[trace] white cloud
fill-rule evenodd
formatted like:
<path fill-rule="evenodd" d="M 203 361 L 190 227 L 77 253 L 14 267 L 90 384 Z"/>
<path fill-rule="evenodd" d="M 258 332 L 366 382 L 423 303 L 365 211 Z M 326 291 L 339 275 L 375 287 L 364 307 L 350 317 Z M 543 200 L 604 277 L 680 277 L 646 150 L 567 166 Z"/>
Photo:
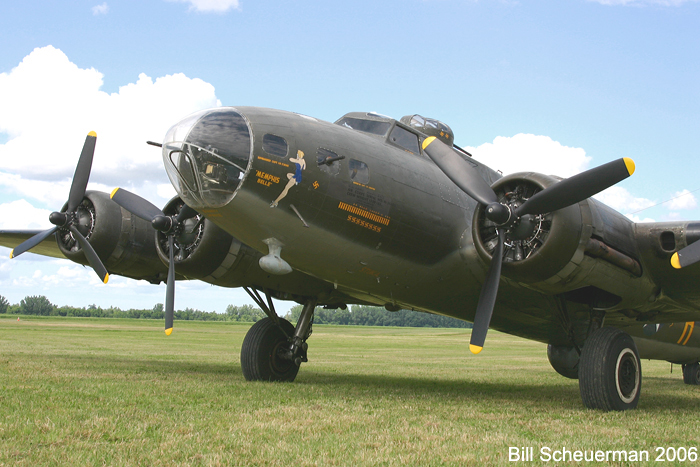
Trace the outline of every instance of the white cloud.
<path fill-rule="evenodd" d="M 676 193 L 675 192 L 673 199 L 672 199 L 666 203 L 667 207 L 670 211 L 685 210 L 693 209 L 697 207 L 697 202 L 695 197 L 689 190 L 685 189 L 681 191 Z"/>
<path fill-rule="evenodd" d="M 26 197 L 37 200 L 51 207 L 56 209 L 60 208 L 67 199 L 71 183 L 71 179 L 67 178 L 55 181 L 26 179 L 19 175 L 11 174 L 0 171 L 0 185 L 9 188 L 14 192 Z M 89 190 L 97 190 L 110 193 L 113 188 L 108 185 L 91 182 L 87 185 Z"/>
<path fill-rule="evenodd" d="M 609 206 L 625 214 L 629 218 L 635 222 L 654 222 L 654 219 L 648 218 L 641 218 L 636 214 L 651 207 L 662 206 L 670 211 L 660 217 L 665 221 L 677 221 L 682 220 L 683 216 L 674 211 L 695 209 L 698 205 L 695 197 L 689 190 L 685 189 L 676 193 L 672 199 L 660 203 L 644 198 L 635 197 L 624 188 L 618 186 L 614 186 L 594 196 L 595 198 Z"/>
<path fill-rule="evenodd" d="M 160 140 L 170 126 L 194 111 L 221 105 L 211 84 L 178 73 L 154 79 L 141 73 L 137 81 L 120 87 L 118 92 L 109 94 L 100 90 L 104 76 L 95 69 L 82 69 L 71 62 L 63 52 L 51 46 L 36 49 L 8 73 L 0 73 L 0 132 L 8 135 L 7 143 L 0 145 L 0 184 L 23 196 L 30 197 L 51 205 L 52 209 L 59 209 L 67 197 L 69 187 L 86 134 L 96 130 L 98 138 L 89 188 L 110 192 L 115 186 L 123 186 L 140 193 L 150 185 L 152 194 L 158 195 L 156 186 L 168 183 L 159 149 L 144 144 L 146 140 Z M 152 199 L 154 203 L 164 200 Z"/>
<path fill-rule="evenodd" d="M 588 169 L 592 158 L 587 156 L 584 149 L 565 146 L 546 136 L 527 134 L 518 134 L 512 137 L 496 137 L 492 143 L 486 143 L 474 148 L 466 148 L 477 159 L 492 168 L 499 169 L 506 175 L 517 172 L 536 172 L 564 177 L 569 177 Z M 649 218 L 641 218 L 635 213 L 658 204 L 653 200 L 635 196 L 623 187 L 615 185 L 594 196 L 598 200 L 624 214 L 635 222 L 654 222 Z M 667 205 L 672 210 L 696 208 L 695 198 L 685 190 L 676 194 L 679 198 L 674 200 L 675 204 Z"/>
<path fill-rule="evenodd" d="M 587 169 L 592 158 L 586 156 L 585 151 L 581 148 L 566 147 L 546 136 L 520 133 L 512 137 L 496 137 L 492 143 L 487 143 L 475 148 L 465 148 L 478 160 L 492 168 L 499 169 L 505 174 L 534 171 L 546 174 L 564 177 L 569 177 Z"/>
<path fill-rule="evenodd" d="M 619 186 L 613 186 L 594 196 L 594 198 L 600 201 L 618 211 L 625 213 L 634 213 L 656 205 L 655 201 L 643 198 L 633 196 L 627 189 Z"/>
<path fill-rule="evenodd" d="M 58 269 L 55 274 L 47 274 L 42 271 L 38 271 L 33 278 L 39 284 L 44 287 L 62 287 L 73 288 L 94 286 L 102 283 L 92 269 L 75 264 L 68 264 L 64 261 L 61 261 L 61 265 Z"/>
<path fill-rule="evenodd" d="M 626 214 L 626 217 L 636 223 L 651 223 L 656 222 L 654 219 L 646 217 L 647 218 L 642 218 L 639 216 L 632 214 Z"/>
<path fill-rule="evenodd" d="M 97 5 L 91 8 L 93 15 L 97 16 L 98 15 L 105 15 L 109 12 L 109 7 L 106 2 L 105 2 L 100 5 Z"/>
<path fill-rule="evenodd" d="M 52 227 L 48 219 L 51 211 L 42 209 L 37 209 L 25 200 L 21 199 L 0 205 L 0 230 L 5 229 L 47 229 Z"/>
<path fill-rule="evenodd" d="M 193 10 L 201 12 L 215 12 L 222 13 L 232 9 L 239 9 L 239 0 L 167 0 L 169 1 L 173 1 L 181 3 L 190 3 L 190 10 Z"/>
<path fill-rule="evenodd" d="M 177 194 L 175 190 L 171 184 L 159 184 L 156 188 L 156 193 L 162 198 L 166 199 L 170 199 Z"/>

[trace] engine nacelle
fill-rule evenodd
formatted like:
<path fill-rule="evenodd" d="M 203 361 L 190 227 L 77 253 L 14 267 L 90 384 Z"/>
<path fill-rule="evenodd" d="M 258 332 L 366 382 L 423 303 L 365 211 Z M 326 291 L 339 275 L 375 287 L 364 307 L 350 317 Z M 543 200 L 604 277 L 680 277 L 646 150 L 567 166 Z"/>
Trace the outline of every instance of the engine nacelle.
<path fill-rule="evenodd" d="M 327 304 L 344 303 L 343 298 L 333 297 L 333 288 L 327 282 L 316 280 L 297 271 L 284 276 L 274 276 L 264 271 L 259 265 L 259 261 L 263 254 L 244 244 L 211 221 L 198 214 L 184 221 L 183 232 L 175 237 L 175 270 L 178 279 L 197 279 L 215 285 L 225 287 L 234 287 L 249 286 L 269 289 L 277 298 L 291 300 L 303 301 L 304 297 L 315 296 Z M 167 236 L 159 232 L 156 235 L 157 252 L 165 265 L 169 259 L 169 242 Z M 169 216 L 178 215 L 184 204 L 180 197 L 174 197 L 162 211 Z"/>
<path fill-rule="evenodd" d="M 515 240 L 507 239 L 504 248 L 504 259 L 502 267 L 502 275 L 521 283 L 536 283 L 548 280 L 567 267 L 580 245 L 583 232 L 582 214 L 580 205 L 576 204 L 554 212 L 534 217 L 535 227 L 532 235 L 523 240 Z M 536 193 L 557 182 L 555 178 L 535 173 L 518 173 L 501 178 L 492 186 L 501 202 L 517 207 Z M 495 224 L 484 217 L 484 208 L 480 207 L 475 213 L 472 227 L 474 240 L 478 254 L 486 263 L 490 263 L 492 253 L 495 248 L 497 237 Z"/>
<path fill-rule="evenodd" d="M 167 276 L 167 268 L 161 261 L 155 248 L 155 232 L 150 223 L 135 216 L 122 208 L 112 201 L 106 192 L 88 191 L 77 209 L 78 230 L 87 238 L 109 272 L 137 279 L 143 279 L 155 283 L 165 280 Z M 68 259 L 83 265 L 89 264 L 80 246 L 69 230 L 59 230 L 57 234 L 58 247 Z"/>
<path fill-rule="evenodd" d="M 347 297 L 335 294 L 332 286 L 296 271 L 284 276 L 272 276 L 261 269 L 258 263 L 263 254 L 242 243 L 209 220 L 198 214 L 184 221 L 183 232 L 175 237 L 176 279 L 198 279 L 218 286 L 229 287 L 249 286 L 259 288 L 267 288 L 278 299 L 303 301 L 307 297 L 316 296 L 323 303 L 331 305 L 341 305 L 347 302 Z M 116 204 L 106 192 L 88 191 L 76 211 L 76 228 L 88 239 L 110 274 L 115 274 L 156 283 L 165 282 L 167 278 L 169 255 L 169 243 L 167 237 L 154 229 L 150 222 L 141 219 Z M 85 265 L 89 264 L 79 244 L 68 230 L 59 230 L 57 236 L 59 249 L 70 260 Z M 183 201 L 178 196 L 167 203 L 163 211 L 167 215 L 177 215 L 183 207 Z"/>
<path fill-rule="evenodd" d="M 636 301 L 646 300 L 653 292 L 653 284 L 642 273 L 640 264 L 636 257 L 632 222 L 622 215 L 595 200 L 589 199 L 554 212 L 532 217 L 533 228 L 526 238 L 509 232 L 505 238 L 502 276 L 530 288 L 549 294 L 564 294 L 568 300 L 601 308 L 611 308 L 617 305 L 624 306 Z M 536 173 L 517 173 L 502 178 L 494 183 L 493 188 L 502 203 L 517 207 L 538 192 L 558 182 L 556 178 Z M 484 207 L 475 211 L 472 227 L 472 236 L 476 251 L 485 264 L 489 264 L 497 241 L 496 225 L 484 217 Z M 622 296 L 631 297 L 627 303 L 621 303 Z"/>
<path fill-rule="evenodd" d="M 178 279 L 197 279 L 208 283 L 225 287 L 238 287 L 248 284 L 263 272 L 257 265 L 260 253 L 245 245 L 208 219 L 204 218 L 200 213 L 195 216 L 185 220 L 182 233 L 175 236 L 175 271 Z M 168 237 L 161 232 L 156 232 L 156 247 L 162 263 L 167 265 L 169 260 Z M 163 213 L 169 216 L 177 215 L 185 204 L 180 197 L 175 197 L 168 202 L 163 209 Z"/>

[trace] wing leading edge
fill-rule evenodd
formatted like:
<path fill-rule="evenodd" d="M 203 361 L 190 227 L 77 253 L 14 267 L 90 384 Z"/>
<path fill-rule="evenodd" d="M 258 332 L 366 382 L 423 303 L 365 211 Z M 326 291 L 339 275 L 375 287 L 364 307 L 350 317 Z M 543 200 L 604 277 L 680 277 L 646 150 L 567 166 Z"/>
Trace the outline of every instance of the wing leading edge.
<path fill-rule="evenodd" d="M 16 247 L 25 241 L 44 231 L 42 230 L 0 230 L 0 245 L 12 249 Z M 57 258 L 64 259 L 66 258 L 60 250 L 56 241 L 55 235 L 51 235 L 31 250 L 31 253 Z"/>

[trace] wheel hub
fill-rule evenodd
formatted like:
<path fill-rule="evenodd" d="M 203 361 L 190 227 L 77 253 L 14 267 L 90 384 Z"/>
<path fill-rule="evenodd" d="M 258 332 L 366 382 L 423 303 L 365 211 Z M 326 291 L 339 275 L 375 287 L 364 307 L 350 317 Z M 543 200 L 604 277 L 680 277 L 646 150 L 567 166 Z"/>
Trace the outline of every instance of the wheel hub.
<path fill-rule="evenodd" d="M 628 403 L 634 399 L 638 390 L 639 384 L 639 371 L 636 359 L 631 349 L 625 349 L 620 354 L 617 362 L 616 383 L 618 394 L 625 403 Z"/>

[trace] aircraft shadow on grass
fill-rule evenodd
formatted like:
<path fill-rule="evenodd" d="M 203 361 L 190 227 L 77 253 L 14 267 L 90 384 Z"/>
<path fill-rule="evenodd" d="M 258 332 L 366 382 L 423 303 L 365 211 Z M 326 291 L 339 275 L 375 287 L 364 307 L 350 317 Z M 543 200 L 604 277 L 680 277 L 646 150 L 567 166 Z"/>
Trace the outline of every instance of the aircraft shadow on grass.
<path fill-rule="evenodd" d="M 582 410 L 573 397 L 579 389 L 576 381 L 570 381 L 558 386 L 524 382 L 512 383 L 432 378 L 331 372 L 310 369 L 289 388 L 298 387 L 301 395 L 308 393 L 308 387 L 343 388 L 342 394 L 360 399 L 367 396 L 367 390 L 372 398 L 378 392 L 385 398 L 435 400 L 436 405 L 451 401 L 463 404 L 470 401 L 474 402 L 525 403 L 530 406 L 556 404 L 563 409 Z M 82 368 L 93 366 L 109 369 L 121 375 L 128 374 L 136 375 L 153 374 L 153 380 L 163 375 L 175 376 L 191 374 L 204 375 L 221 375 L 233 384 L 244 382 L 240 363 L 210 363 L 133 359 L 125 357 L 100 357 L 98 364 L 93 356 L 63 355 L 52 355 L 51 360 L 72 360 L 71 367 Z M 644 379 L 657 388 L 643 406 L 644 411 L 666 413 L 669 407 L 683 407 L 684 413 L 696 411 L 700 417 L 700 406 L 691 403 L 692 393 L 687 397 L 669 392 L 678 389 L 693 390 L 681 382 L 664 377 L 648 376 Z"/>

